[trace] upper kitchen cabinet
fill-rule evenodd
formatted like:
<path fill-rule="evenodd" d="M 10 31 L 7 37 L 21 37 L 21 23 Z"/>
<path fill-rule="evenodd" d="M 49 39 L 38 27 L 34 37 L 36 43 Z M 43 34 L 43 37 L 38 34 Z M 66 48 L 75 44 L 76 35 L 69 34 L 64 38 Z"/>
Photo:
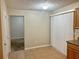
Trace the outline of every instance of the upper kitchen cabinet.
<path fill-rule="evenodd" d="M 79 8 L 76 8 L 75 15 L 75 25 L 74 23 L 75 29 L 79 29 Z"/>

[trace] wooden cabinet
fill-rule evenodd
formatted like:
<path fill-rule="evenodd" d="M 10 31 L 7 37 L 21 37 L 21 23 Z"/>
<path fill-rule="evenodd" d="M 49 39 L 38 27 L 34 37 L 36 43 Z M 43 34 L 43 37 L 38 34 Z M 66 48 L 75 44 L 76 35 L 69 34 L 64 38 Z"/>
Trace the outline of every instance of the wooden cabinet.
<path fill-rule="evenodd" d="M 79 45 L 74 44 L 70 43 L 68 43 L 67 46 L 67 59 L 79 59 Z"/>
<path fill-rule="evenodd" d="M 75 23 L 74 24 L 75 28 L 78 28 L 79 30 L 79 8 L 76 8 L 75 15 Z"/>
<path fill-rule="evenodd" d="M 79 59 L 79 52 L 75 52 L 75 59 Z"/>
<path fill-rule="evenodd" d="M 72 49 L 68 48 L 67 57 L 67 59 L 74 59 L 75 58 L 74 55 L 74 51 Z"/>

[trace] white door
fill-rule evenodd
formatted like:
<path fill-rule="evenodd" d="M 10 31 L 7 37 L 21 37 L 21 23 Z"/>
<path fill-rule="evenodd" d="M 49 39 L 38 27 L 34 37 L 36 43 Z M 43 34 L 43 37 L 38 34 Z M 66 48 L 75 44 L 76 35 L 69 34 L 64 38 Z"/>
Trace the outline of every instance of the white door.
<path fill-rule="evenodd" d="M 10 51 L 11 51 L 10 44 L 10 36 L 9 25 L 9 21 L 8 16 L 4 16 L 4 18 L 6 19 L 2 20 L 3 25 L 2 23 L 2 27 L 3 31 L 2 29 L 3 37 L 3 55 L 4 57 L 2 58 L 7 59 L 8 59 Z"/>
<path fill-rule="evenodd" d="M 51 19 L 51 45 L 53 46 L 61 52 L 66 55 L 66 49 L 67 51 L 66 47 L 67 47 L 66 41 L 68 40 L 72 40 L 73 38 L 73 12 L 65 14 L 63 14 L 55 16 L 54 15 Z"/>

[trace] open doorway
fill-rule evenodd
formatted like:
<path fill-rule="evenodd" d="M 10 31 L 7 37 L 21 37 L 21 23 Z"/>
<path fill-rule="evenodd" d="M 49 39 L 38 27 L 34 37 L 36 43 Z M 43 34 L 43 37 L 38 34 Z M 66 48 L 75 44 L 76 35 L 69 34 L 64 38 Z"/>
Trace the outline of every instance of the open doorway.
<path fill-rule="evenodd" d="M 24 50 L 24 16 L 10 16 L 10 28 L 11 40 L 11 50 L 14 51 Z"/>

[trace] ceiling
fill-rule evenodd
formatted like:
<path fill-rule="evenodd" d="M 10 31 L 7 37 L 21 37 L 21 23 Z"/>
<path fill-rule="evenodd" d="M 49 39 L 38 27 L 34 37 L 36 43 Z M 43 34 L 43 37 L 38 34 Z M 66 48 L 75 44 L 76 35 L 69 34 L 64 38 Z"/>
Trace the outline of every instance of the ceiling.
<path fill-rule="evenodd" d="M 53 11 L 60 8 L 75 2 L 79 0 L 6 0 L 8 8 L 11 9 L 25 10 L 44 10 L 42 7 L 45 2 L 47 2 L 49 5 L 49 9 L 48 7 L 47 11 Z"/>

